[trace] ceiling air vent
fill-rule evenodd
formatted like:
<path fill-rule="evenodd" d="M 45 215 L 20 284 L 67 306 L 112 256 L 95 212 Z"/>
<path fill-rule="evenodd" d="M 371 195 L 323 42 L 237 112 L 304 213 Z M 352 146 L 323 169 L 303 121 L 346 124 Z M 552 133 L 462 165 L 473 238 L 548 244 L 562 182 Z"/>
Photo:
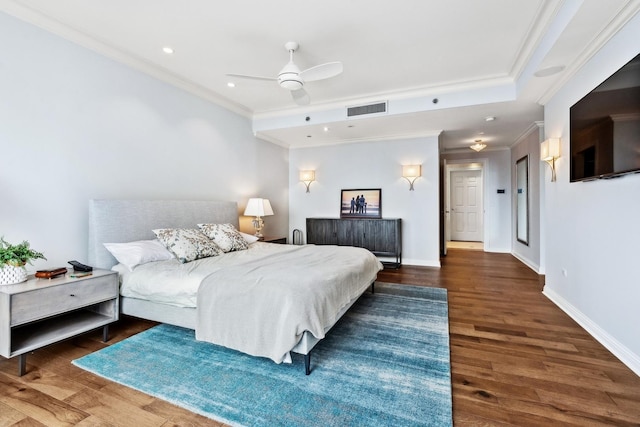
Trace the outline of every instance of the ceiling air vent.
<path fill-rule="evenodd" d="M 382 113 L 386 113 L 387 109 L 387 102 L 382 102 L 380 103 L 366 105 L 350 107 L 347 108 L 347 117 L 352 117 L 362 115 Z"/>

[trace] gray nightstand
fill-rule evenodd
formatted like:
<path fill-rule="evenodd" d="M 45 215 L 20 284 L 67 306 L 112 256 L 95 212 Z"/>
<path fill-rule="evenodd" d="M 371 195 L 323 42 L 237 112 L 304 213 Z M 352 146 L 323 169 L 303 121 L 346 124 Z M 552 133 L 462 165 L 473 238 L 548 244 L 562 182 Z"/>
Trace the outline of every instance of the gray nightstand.
<path fill-rule="evenodd" d="M 17 284 L 0 286 L 0 355 L 7 358 L 19 356 L 18 375 L 24 375 L 26 367 L 26 353 L 103 326 L 103 340 L 108 341 L 108 325 L 119 319 L 119 284 L 117 272 L 105 270 L 94 270 L 92 275 L 79 278 L 72 278 L 67 275 L 52 279 L 41 279 L 31 278 L 25 282 Z"/>

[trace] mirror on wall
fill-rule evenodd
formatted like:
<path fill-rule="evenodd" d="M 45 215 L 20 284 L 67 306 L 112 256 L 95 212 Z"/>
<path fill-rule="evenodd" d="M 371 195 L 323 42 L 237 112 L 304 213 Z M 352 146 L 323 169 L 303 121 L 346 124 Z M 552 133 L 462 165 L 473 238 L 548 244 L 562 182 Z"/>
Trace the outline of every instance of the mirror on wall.
<path fill-rule="evenodd" d="M 519 159 L 516 163 L 516 236 L 518 241 L 526 245 L 530 244 L 529 243 L 529 159 L 528 155 Z"/>

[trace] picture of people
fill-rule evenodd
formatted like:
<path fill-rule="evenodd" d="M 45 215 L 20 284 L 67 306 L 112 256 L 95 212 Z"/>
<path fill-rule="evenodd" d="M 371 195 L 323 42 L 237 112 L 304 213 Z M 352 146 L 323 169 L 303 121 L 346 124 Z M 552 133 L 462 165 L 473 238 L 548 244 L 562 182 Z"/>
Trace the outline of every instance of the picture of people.
<path fill-rule="evenodd" d="M 341 205 L 340 218 L 346 218 L 352 217 L 355 218 L 381 218 L 381 189 L 350 189 L 350 190 L 341 190 Z"/>

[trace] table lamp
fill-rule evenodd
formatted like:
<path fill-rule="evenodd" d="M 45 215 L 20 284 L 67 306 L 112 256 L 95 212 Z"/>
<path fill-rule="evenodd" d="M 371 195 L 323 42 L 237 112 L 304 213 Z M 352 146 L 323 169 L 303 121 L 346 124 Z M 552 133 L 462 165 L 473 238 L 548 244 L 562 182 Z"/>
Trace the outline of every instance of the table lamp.
<path fill-rule="evenodd" d="M 251 198 L 248 202 L 244 214 L 246 216 L 254 216 L 253 225 L 256 231 L 255 236 L 260 238 L 264 236 L 260 232 L 264 227 L 264 222 L 262 217 L 269 216 L 274 214 L 272 208 L 268 199 L 256 198 Z"/>

